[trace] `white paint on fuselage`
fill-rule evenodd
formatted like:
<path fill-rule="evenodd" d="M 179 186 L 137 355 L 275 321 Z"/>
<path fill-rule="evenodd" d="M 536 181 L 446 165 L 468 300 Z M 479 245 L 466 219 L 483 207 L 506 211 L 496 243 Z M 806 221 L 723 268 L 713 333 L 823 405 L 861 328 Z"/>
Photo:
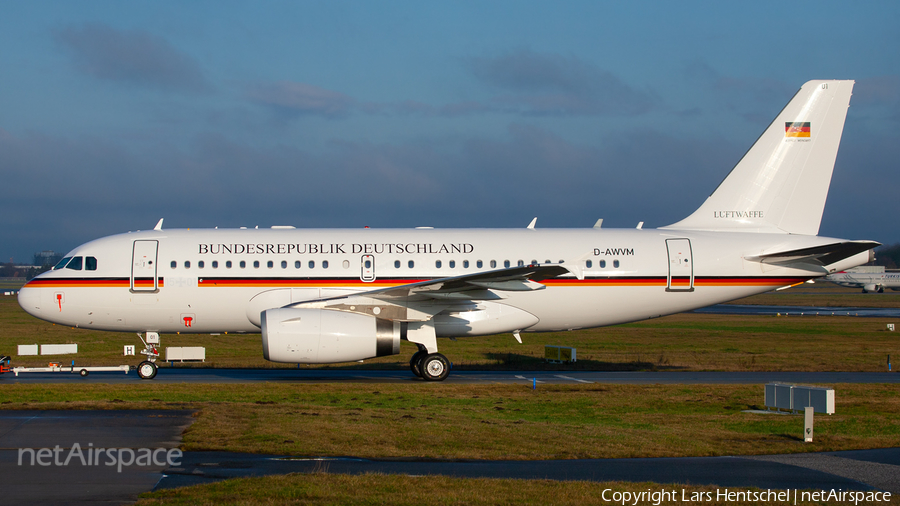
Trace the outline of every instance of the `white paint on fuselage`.
<path fill-rule="evenodd" d="M 769 251 L 804 248 L 838 242 L 830 238 L 781 234 L 735 233 L 623 229 L 474 229 L 418 230 L 396 229 L 328 230 L 308 229 L 175 229 L 122 234 L 95 240 L 73 249 L 67 256 L 92 256 L 98 259 L 96 271 L 50 270 L 20 289 L 19 302 L 26 311 L 39 318 L 60 324 L 101 330 L 170 333 L 259 332 L 247 316 L 249 302 L 260 293 L 323 281 L 308 293 L 323 296 L 341 291 L 368 291 L 396 278 L 396 284 L 501 269 L 508 260 L 513 267 L 521 262 L 579 264 L 586 278 L 635 281 L 627 286 L 609 285 L 591 286 L 590 282 L 568 287 L 558 281 L 576 278 L 571 275 L 547 281 L 547 289 L 524 292 L 502 292 L 499 302 L 535 315 L 539 322 L 523 331 L 539 332 L 595 327 L 639 320 L 689 310 L 770 290 L 778 286 L 740 281 L 740 277 L 816 278 L 829 272 L 782 267 L 744 260 Z M 134 240 L 159 240 L 157 274 L 164 281 L 156 293 L 135 293 L 122 283 L 131 273 Z M 694 291 L 667 291 L 663 283 L 669 269 L 666 239 L 689 238 L 695 281 Z M 115 279 L 120 286 L 56 286 L 53 281 L 73 278 Z M 199 282 L 204 279 L 258 278 L 269 280 L 241 286 L 210 286 Z M 363 254 L 375 257 L 375 283 L 361 282 Z M 222 245 L 253 245 L 252 253 L 224 253 Z M 853 256 L 834 267 L 841 268 L 865 262 Z M 287 252 L 289 245 L 305 245 L 306 253 Z M 639 278 L 656 278 L 649 286 L 641 286 Z M 281 284 L 285 278 L 302 278 L 302 282 Z M 731 280 L 718 285 L 708 281 L 713 278 Z M 309 253 L 313 244 L 325 252 Z"/>

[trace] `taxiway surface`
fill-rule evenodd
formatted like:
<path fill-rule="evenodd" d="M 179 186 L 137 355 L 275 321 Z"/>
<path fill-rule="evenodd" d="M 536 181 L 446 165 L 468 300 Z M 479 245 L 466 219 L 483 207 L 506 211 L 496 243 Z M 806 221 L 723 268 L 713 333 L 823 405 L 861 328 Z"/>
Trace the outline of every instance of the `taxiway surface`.
<path fill-rule="evenodd" d="M 809 383 L 900 383 L 900 374 L 887 372 L 651 372 L 549 371 L 467 371 L 453 370 L 445 382 L 455 384 L 578 384 L 600 383 L 619 384 L 764 384 L 770 382 Z M 135 372 L 96 372 L 84 377 L 69 372 L 53 373 L 23 373 L 18 376 L 10 373 L 0 375 L 0 383 L 19 383 L 23 384 L 80 382 L 87 383 L 125 384 L 145 381 L 165 383 L 255 383 L 262 382 L 295 383 L 398 383 L 422 381 L 407 370 L 323 369 L 243 369 L 162 367 L 154 380 L 141 380 Z"/>

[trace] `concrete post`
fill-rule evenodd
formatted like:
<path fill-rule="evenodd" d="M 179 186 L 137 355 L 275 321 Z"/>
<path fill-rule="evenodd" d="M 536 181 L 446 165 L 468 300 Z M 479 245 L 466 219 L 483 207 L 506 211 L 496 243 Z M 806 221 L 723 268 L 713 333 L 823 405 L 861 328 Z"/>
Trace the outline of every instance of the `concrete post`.
<path fill-rule="evenodd" d="M 804 442 L 808 443 L 813 441 L 813 427 L 814 411 L 814 407 L 810 406 L 804 408 L 805 413 L 804 436 Z"/>

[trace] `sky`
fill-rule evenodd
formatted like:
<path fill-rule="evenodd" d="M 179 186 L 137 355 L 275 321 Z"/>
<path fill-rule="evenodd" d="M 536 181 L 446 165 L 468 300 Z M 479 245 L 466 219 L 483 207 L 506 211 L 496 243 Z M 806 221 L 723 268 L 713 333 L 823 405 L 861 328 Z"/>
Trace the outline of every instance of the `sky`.
<path fill-rule="evenodd" d="M 49 249 L 62 253 L 97 237 L 153 227 L 161 217 L 166 228 L 294 225 L 298 227 L 525 227 L 536 215 L 538 227 L 590 227 L 601 217 L 605 227 L 664 226 L 686 217 L 703 202 L 804 82 L 813 79 L 855 79 L 856 83 L 819 235 L 900 243 L 900 2 L 708 2 L 500 1 L 406 2 L 52 1 L 0 2 L 0 262 L 29 263 L 36 252 Z"/>

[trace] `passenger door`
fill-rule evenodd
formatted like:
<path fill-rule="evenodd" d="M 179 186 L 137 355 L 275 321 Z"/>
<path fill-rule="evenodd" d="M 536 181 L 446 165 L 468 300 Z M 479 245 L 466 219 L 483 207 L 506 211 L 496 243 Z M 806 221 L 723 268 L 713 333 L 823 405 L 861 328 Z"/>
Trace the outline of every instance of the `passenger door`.
<path fill-rule="evenodd" d="M 694 291 L 694 275 L 691 245 L 689 239 L 667 239 L 666 242 L 668 257 L 668 262 L 667 291 Z"/>
<path fill-rule="evenodd" d="M 158 291 L 157 259 L 158 241 L 154 240 L 135 240 L 133 246 L 133 253 L 132 266 L 130 280 L 130 288 L 132 292 L 154 292 Z"/>

